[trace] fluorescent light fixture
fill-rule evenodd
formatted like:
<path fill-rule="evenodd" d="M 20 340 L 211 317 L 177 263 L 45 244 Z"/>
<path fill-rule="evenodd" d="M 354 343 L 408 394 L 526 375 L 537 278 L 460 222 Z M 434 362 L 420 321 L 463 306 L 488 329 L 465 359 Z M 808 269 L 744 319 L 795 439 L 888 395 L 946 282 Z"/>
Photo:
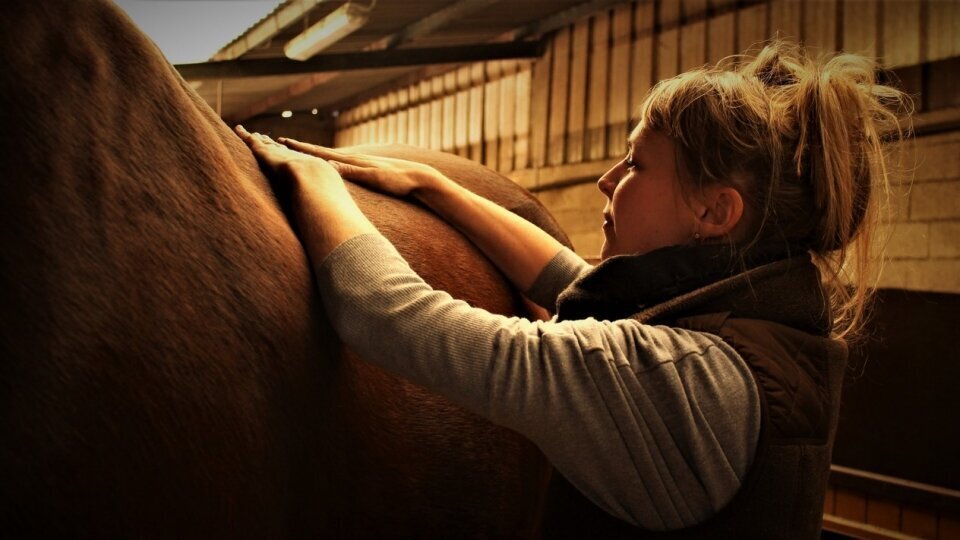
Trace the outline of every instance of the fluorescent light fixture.
<path fill-rule="evenodd" d="M 370 8 L 349 2 L 335 10 L 303 32 L 289 41 L 284 48 L 285 55 L 289 58 L 302 61 L 310 58 L 320 51 L 339 41 L 365 24 L 368 19 Z"/>

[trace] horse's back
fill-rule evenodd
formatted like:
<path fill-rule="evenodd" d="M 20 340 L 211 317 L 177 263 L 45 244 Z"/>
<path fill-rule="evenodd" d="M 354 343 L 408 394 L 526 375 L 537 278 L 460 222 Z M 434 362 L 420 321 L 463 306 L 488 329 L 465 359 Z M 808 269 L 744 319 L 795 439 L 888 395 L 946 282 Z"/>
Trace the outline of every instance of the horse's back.
<path fill-rule="evenodd" d="M 23 533 L 279 535 L 331 532 L 361 534 L 456 534 L 459 529 L 496 537 L 529 531 L 537 506 L 543 462 L 533 447 L 520 438 L 345 354 L 325 320 L 304 253 L 249 152 L 114 6 L 86 0 L 73 2 L 11 2 L 0 20 L 0 58 L 7 71 L 0 85 L 0 286 L 5 297 L 0 310 L 0 527 Z M 410 204 L 353 187 L 358 202 L 430 284 L 495 312 L 518 313 L 521 300 L 470 244 L 431 214 Z M 492 172 L 458 163 L 469 183 L 496 185 L 509 207 L 525 197 Z M 419 151 L 400 149 L 416 159 Z"/>

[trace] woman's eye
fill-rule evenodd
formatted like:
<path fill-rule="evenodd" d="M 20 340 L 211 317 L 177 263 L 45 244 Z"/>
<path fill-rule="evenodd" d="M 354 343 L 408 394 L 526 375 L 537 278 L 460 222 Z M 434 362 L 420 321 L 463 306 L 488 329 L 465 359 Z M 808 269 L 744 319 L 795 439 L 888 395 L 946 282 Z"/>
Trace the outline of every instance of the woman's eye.
<path fill-rule="evenodd" d="M 636 163 L 631 156 L 627 156 L 624 161 L 625 164 L 627 168 L 631 170 L 636 169 L 637 165 Z"/>

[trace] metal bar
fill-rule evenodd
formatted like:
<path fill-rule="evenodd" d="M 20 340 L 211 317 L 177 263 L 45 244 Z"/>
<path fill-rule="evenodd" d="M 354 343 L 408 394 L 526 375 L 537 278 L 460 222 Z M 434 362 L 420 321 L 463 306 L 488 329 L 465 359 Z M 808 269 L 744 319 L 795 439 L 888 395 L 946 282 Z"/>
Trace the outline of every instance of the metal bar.
<path fill-rule="evenodd" d="M 464 63 L 491 60 L 538 57 L 543 53 L 544 42 L 539 40 L 410 49 L 393 49 L 320 55 L 303 62 L 282 58 L 271 59 L 237 60 L 175 65 L 177 69 L 186 80 L 209 79 L 221 79 L 302 74 L 336 71 L 451 63 Z"/>

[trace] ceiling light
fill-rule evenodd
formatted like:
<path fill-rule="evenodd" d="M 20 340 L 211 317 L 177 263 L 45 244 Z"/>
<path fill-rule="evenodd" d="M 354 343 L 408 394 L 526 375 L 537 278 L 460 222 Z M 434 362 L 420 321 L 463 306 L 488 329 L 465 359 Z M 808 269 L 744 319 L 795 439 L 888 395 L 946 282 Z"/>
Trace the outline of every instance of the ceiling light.
<path fill-rule="evenodd" d="M 284 118 L 289 118 L 293 116 L 293 115 L 292 111 L 288 110 L 284 110 L 283 112 L 282 110 L 281 117 Z"/>
<path fill-rule="evenodd" d="M 284 48 L 284 53 L 288 58 L 298 60 L 306 60 L 355 31 L 367 22 L 372 5 L 368 7 L 358 5 L 352 2 L 347 3 L 335 10 L 303 32 L 289 41 Z"/>

